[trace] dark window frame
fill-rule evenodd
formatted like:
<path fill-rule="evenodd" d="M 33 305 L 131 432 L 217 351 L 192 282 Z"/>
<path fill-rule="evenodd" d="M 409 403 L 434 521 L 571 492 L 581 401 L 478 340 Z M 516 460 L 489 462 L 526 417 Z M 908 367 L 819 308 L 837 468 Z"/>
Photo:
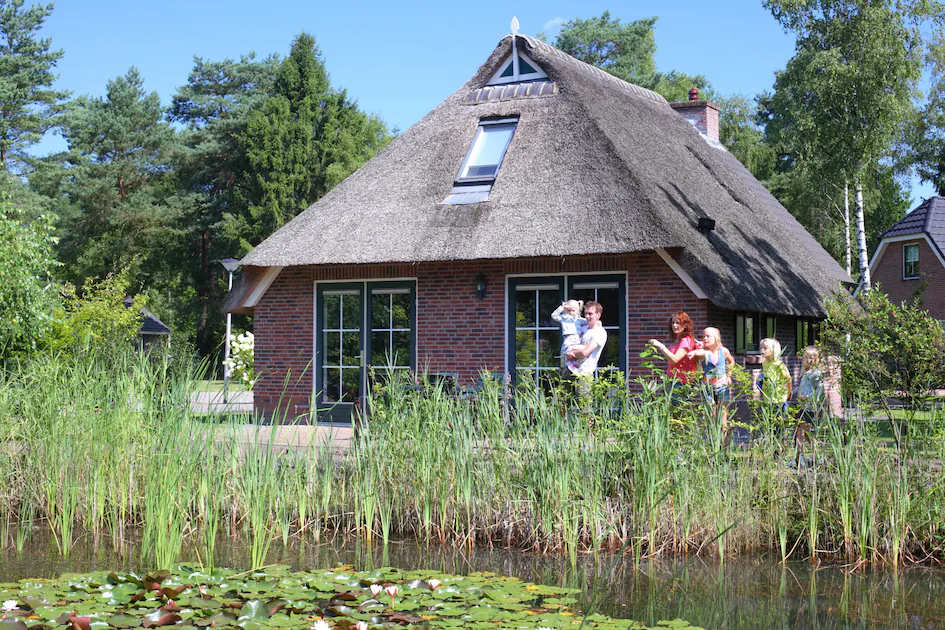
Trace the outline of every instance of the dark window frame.
<path fill-rule="evenodd" d="M 798 317 L 796 320 L 795 343 L 797 350 L 797 354 L 801 355 L 808 346 L 815 345 L 819 337 L 819 333 L 818 326 L 820 321 L 812 318 Z"/>
<path fill-rule="evenodd" d="M 506 362 L 513 385 L 519 385 L 519 380 L 516 359 L 516 301 L 518 286 L 523 285 L 557 285 L 560 300 L 570 299 L 576 289 L 574 285 L 601 283 L 605 284 L 616 283 L 620 297 L 618 316 L 620 339 L 620 346 L 618 350 L 618 363 L 616 367 L 626 375 L 629 368 L 629 359 L 627 351 L 627 339 L 630 329 L 627 299 L 627 274 L 602 272 L 593 274 L 549 274 L 537 276 L 508 276 L 507 281 L 506 305 L 507 309 L 507 333 Z M 552 370 L 557 374 L 559 369 Z M 607 370 L 614 368 L 601 368 Z"/>
<path fill-rule="evenodd" d="M 366 409 L 367 386 L 368 370 L 373 367 L 382 369 L 386 366 L 374 366 L 369 363 L 372 352 L 372 311 L 371 298 L 375 290 L 394 289 L 407 289 L 411 304 L 410 323 L 412 330 L 409 361 L 411 371 L 416 372 L 418 335 L 417 328 L 418 297 L 416 280 L 389 280 L 361 281 L 334 281 L 317 282 L 315 286 L 315 355 L 313 363 L 314 398 L 320 420 L 344 423 L 351 422 L 353 410 L 356 406 Z M 325 294 L 340 291 L 356 292 L 360 295 L 361 305 L 359 316 L 360 353 L 359 398 L 355 401 L 326 401 L 324 397 L 325 386 L 323 373 L 325 353 L 324 340 L 325 322 L 323 318 Z"/>
<path fill-rule="evenodd" d="M 736 354 L 759 354 L 760 350 L 761 314 L 757 312 L 737 312 L 735 315 L 735 350 Z M 745 321 L 749 319 L 752 323 L 752 329 L 754 332 L 754 340 L 749 344 L 745 338 L 746 330 Z"/>

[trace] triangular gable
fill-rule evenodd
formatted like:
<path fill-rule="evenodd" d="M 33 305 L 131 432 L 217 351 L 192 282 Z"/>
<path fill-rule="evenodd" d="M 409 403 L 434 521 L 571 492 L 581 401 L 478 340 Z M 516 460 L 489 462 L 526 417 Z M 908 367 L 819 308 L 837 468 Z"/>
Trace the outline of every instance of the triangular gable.
<path fill-rule="evenodd" d="M 518 77 L 516 78 L 514 72 L 513 56 L 511 54 L 493 75 L 487 85 L 497 85 L 509 83 L 546 79 L 547 75 L 540 66 L 523 53 L 518 52 Z"/>

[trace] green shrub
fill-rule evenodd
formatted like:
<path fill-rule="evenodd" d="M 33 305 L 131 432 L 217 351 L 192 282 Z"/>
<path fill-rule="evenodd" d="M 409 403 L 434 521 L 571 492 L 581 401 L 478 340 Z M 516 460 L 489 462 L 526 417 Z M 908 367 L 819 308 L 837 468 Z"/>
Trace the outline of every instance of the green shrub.
<path fill-rule="evenodd" d="M 826 305 L 829 317 L 822 323 L 820 344 L 827 355 L 839 357 L 841 365 L 844 395 L 866 401 L 891 396 L 903 398 L 913 409 L 929 397 L 934 389 L 945 386 L 945 338 L 941 324 L 915 302 L 894 304 L 878 285 L 860 294 L 857 299 L 842 296 L 829 299 Z"/>

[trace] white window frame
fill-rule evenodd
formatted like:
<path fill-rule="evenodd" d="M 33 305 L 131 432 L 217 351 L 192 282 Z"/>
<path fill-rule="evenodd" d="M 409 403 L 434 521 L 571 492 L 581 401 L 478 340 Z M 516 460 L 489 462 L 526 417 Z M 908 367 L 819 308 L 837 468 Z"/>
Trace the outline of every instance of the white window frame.
<path fill-rule="evenodd" d="M 511 53 L 508 58 L 499 68 L 494 74 L 487 85 L 500 85 L 512 83 L 525 82 L 549 78 L 542 68 L 530 58 L 522 52 L 518 52 L 518 56 L 536 70 L 536 72 L 523 75 L 520 72 L 518 78 L 513 74 L 506 77 L 501 76 L 514 61 L 514 57 Z"/>
<path fill-rule="evenodd" d="M 500 169 L 516 131 L 519 120 L 519 117 L 506 117 L 504 118 L 488 119 L 480 120 L 475 134 L 460 168 L 455 180 L 456 184 L 492 183 L 497 179 Z M 511 131 L 501 154 L 494 174 L 490 176 L 463 177 L 462 175 L 466 169 L 478 143 L 482 137 L 484 128 L 499 125 L 511 125 Z"/>
<path fill-rule="evenodd" d="M 904 243 L 902 247 L 902 255 L 903 259 L 902 276 L 902 280 L 914 280 L 920 278 L 921 269 L 919 257 L 920 255 L 920 242 L 911 242 L 909 243 Z M 914 261 L 917 270 L 915 275 L 907 275 L 907 267 L 910 261 L 908 260 L 907 249 L 915 247 L 916 257 Z"/>

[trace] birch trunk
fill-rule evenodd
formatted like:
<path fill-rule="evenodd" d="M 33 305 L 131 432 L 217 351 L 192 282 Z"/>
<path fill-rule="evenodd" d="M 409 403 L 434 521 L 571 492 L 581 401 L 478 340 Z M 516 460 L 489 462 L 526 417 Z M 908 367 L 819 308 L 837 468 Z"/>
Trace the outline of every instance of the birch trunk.
<path fill-rule="evenodd" d="M 861 282 L 864 289 L 870 289 L 871 283 L 867 254 L 864 213 L 863 200 L 862 185 L 859 179 L 856 179 L 855 185 L 856 222 L 857 226 L 857 239 L 861 277 Z"/>
<path fill-rule="evenodd" d="M 848 277 L 852 272 L 852 257 L 851 234 L 851 228 L 849 206 L 849 186 L 847 181 L 844 185 L 844 210 L 843 214 L 845 241 L 845 267 Z"/>

